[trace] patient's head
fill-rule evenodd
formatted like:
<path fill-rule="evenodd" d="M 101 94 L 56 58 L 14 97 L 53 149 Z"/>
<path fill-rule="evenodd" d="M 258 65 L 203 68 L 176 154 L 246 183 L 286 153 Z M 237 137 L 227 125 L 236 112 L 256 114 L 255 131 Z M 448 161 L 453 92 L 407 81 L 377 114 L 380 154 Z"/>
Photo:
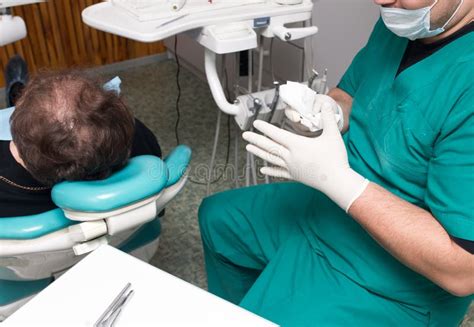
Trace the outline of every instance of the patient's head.
<path fill-rule="evenodd" d="M 134 118 L 128 108 L 114 91 L 105 91 L 100 83 L 78 72 L 62 72 L 60 73 L 43 73 L 30 80 L 16 104 L 16 108 L 11 118 L 11 128 L 14 145 L 26 169 L 40 182 L 49 186 L 64 180 L 80 180 L 103 179 L 125 164 L 129 156 L 134 130 Z"/>

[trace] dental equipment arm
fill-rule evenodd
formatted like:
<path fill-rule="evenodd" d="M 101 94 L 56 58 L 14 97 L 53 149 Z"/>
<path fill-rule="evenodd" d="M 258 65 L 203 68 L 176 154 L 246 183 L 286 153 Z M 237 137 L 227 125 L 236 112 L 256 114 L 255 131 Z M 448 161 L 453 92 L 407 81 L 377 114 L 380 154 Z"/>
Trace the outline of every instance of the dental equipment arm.
<path fill-rule="evenodd" d="M 205 69 L 208 82 L 211 92 L 213 96 L 214 100 L 220 109 L 225 113 L 229 115 L 236 116 L 240 113 L 240 109 L 239 105 L 229 103 L 226 98 L 220 81 L 217 73 L 216 64 L 216 54 L 207 48 L 205 48 Z"/>
<path fill-rule="evenodd" d="M 282 25 L 281 25 L 274 27 L 272 30 L 273 34 L 283 41 L 290 41 L 300 39 L 317 33 L 319 29 L 315 26 L 300 28 L 287 28 Z"/>
<path fill-rule="evenodd" d="M 328 96 L 330 96 L 340 107 L 342 111 L 343 115 L 343 124 L 342 128 L 341 133 L 345 133 L 348 129 L 349 128 L 350 116 L 352 108 L 352 106 L 353 98 L 347 93 L 343 90 L 337 87 L 332 89 L 328 92 Z"/>

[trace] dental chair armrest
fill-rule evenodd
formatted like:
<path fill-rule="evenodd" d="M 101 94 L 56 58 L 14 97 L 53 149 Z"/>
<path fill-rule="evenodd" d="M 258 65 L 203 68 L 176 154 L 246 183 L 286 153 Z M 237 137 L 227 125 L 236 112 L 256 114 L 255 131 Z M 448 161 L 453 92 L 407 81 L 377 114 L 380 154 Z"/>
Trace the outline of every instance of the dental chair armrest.
<path fill-rule="evenodd" d="M 107 231 L 107 227 L 104 221 L 99 221 L 95 222 L 85 222 L 67 227 L 39 237 L 25 240 L 26 239 L 0 239 L 0 257 L 20 255 L 26 253 L 30 254 L 65 250 L 73 248 L 76 245 L 106 235 Z"/>
<path fill-rule="evenodd" d="M 35 215 L 7 218 L 0 218 L 0 240 L 27 240 L 37 238 L 58 230 L 68 227 L 77 223 L 66 218 L 61 209 L 56 209 Z"/>

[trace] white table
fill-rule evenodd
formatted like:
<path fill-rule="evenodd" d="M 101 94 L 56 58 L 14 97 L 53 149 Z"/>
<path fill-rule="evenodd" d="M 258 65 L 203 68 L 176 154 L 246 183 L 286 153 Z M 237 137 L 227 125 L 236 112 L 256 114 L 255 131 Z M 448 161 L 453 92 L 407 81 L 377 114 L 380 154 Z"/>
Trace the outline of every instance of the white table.
<path fill-rule="evenodd" d="M 1 327 L 26 326 L 92 326 L 124 286 L 130 281 L 135 293 L 120 316 L 117 326 L 239 326 L 276 326 L 260 317 L 152 266 L 109 246 L 103 246 L 88 256 L 40 293 L 3 323 Z"/>

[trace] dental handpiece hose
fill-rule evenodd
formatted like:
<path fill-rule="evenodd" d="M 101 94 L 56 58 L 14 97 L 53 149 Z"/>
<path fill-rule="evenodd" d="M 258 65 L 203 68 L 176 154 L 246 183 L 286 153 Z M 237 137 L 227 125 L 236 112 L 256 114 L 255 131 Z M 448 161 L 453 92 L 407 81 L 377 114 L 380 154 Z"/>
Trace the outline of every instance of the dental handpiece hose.
<path fill-rule="evenodd" d="M 319 73 L 314 69 L 312 69 L 313 74 L 312 75 L 309 79 L 308 82 L 308 87 L 311 89 L 313 89 L 313 86 L 314 82 L 319 75 Z"/>
<path fill-rule="evenodd" d="M 270 106 L 271 113 L 269 121 L 270 122 L 272 121 L 279 99 L 279 91 L 280 85 L 278 81 L 274 81 L 273 83 L 275 87 L 275 93 L 272 102 Z"/>

